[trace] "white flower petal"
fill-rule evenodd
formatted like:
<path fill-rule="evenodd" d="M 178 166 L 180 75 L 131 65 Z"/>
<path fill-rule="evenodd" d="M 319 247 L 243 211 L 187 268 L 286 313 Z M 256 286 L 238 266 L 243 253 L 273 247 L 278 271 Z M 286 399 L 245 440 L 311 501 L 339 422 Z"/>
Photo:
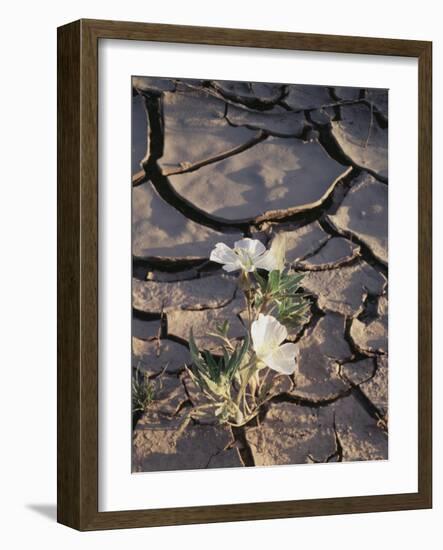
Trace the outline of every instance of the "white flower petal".
<path fill-rule="evenodd" d="M 263 269 L 270 272 L 279 268 L 279 264 L 274 256 L 271 252 L 272 251 L 268 251 L 260 257 L 255 263 L 255 267 L 259 269 Z"/>
<path fill-rule="evenodd" d="M 269 346 L 272 348 L 276 347 L 283 342 L 286 338 L 288 333 L 286 327 L 277 320 L 277 319 L 269 315 L 264 317 L 266 318 L 266 327 L 265 338 Z"/>
<path fill-rule="evenodd" d="M 260 314 L 258 319 L 252 323 L 251 329 L 251 333 L 254 349 L 258 357 L 262 359 L 274 349 L 278 348 L 279 344 L 284 341 L 287 336 L 287 328 L 272 316 Z"/>
<path fill-rule="evenodd" d="M 279 233 L 273 238 L 270 249 L 256 261 L 256 267 L 262 269 L 269 271 L 277 270 L 281 271 L 284 269 L 285 263 L 286 239 L 284 233 Z"/>
<path fill-rule="evenodd" d="M 282 271 L 285 265 L 286 245 L 286 237 L 284 233 L 278 233 L 274 238 L 271 244 L 270 251 L 274 257 L 277 265 L 276 269 Z"/>
<path fill-rule="evenodd" d="M 275 349 L 263 359 L 263 360 L 268 367 L 277 372 L 289 375 L 295 371 L 296 367 L 295 357 L 297 352 L 297 348 L 296 344 L 286 343 Z"/>
<path fill-rule="evenodd" d="M 234 243 L 234 249 L 238 249 L 247 253 L 249 257 L 253 260 L 261 256 L 266 251 L 266 247 L 258 239 L 244 238 Z"/>
<path fill-rule="evenodd" d="M 237 261 L 236 263 L 232 263 L 226 264 L 222 266 L 222 269 L 227 272 L 232 272 L 240 270 L 242 268 L 241 263 Z"/>
<path fill-rule="evenodd" d="M 255 351 L 258 356 L 263 354 L 265 355 L 269 351 L 265 344 L 265 337 L 266 329 L 267 325 L 266 316 L 260 313 L 258 320 L 254 321 L 251 326 L 251 333 L 253 345 Z"/>
<path fill-rule="evenodd" d="M 224 243 L 217 243 L 215 247 L 212 251 L 209 259 L 212 261 L 223 264 L 238 264 L 238 257 L 233 250 Z"/>

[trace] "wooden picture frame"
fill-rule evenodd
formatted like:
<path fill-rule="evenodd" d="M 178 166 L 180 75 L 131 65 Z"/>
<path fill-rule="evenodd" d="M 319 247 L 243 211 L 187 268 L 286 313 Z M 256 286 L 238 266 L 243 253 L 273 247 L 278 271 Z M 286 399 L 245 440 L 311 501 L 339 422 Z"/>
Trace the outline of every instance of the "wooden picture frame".
<path fill-rule="evenodd" d="M 431 42 L 372 38 L 214 28 L 93 20 L 80 20 L 58 28 L 58 522 L 80 530 L 91 530 L 263 519 L 430 508 L 432 504 L 432 375 L 431 371 L 432 225 L 431 217 L 432 195 L 431 183 L 432 157 L 432 46 Z M 419 189 L 419 273 L 418 480 L 418 491 L 413 493 L 224 505 L 108 512 L 98 512 L 98 207 L 98 43 L 99 39 L 114 39 L 281 49 L 418 58 L 419 74 L 419 165 L 418 169 Z"/>

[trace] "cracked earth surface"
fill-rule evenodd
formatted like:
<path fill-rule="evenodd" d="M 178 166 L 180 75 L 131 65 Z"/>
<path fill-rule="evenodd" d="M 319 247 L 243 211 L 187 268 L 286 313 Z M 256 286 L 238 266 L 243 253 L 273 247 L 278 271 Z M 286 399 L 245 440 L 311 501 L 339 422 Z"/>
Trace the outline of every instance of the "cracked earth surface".
<path fill-rule="evenodd" d="M 133 450 L 133 472 L 388 459 L 388 91 L 355 88 L 133 77 L 132 180 L 133 325 L 132 366 L 145 372 L 154 385 L 155 399 L 147 411 L 134 417 Z M 287 337 L 298 345 L 297 369 L 293 376 L 273 376 L 272 397 L 255 419 L 240 429 L 217 425 L 209 418 L 198 419 L 179 432 L 177 427 L 190 408 L 202 400 L 183 368 L 190 360 L 187 339 L 192 326 L 197 344 L 217 353 L 217 341 L 206 334 L 217 321 L 229 319 L 233 338 L 244 336 L 245 303 L 237 296 L 235 279 L 207 260 L 211 250 L 220 241 L 230 244 L 247 235 L 269 244 L 279 231 L 286 234 L 288 263 L 305 274 L 302 284 L 312 303 L 306 323 Z"/>

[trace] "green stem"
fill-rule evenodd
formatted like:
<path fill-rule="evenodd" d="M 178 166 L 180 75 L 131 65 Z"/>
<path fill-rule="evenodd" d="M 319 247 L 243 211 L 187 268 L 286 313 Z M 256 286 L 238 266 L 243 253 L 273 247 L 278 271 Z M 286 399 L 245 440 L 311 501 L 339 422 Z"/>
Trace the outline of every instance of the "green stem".
<path fill-rule="evenodd" d="M 248 404 L 247 401 L 246 394 L 246 390 L 243 394 L 243 403 L 244 411 L 248 414 L 252 413 L 251 412 L 251 409 Z"/>
<path fill-rule="evenodd" d="M 257 410 L 256 410 L 252 413 L 248 415 L 248 416 L 244 418 L 243 422 L 239 423 L 232 422 L 228 422 L 229 425 L 235 427 L 241 427 L 248 423 L 251 420 L 257 416 L 259 412 L 258 408 Z"/>
<path fill-rule="evenodd" d="M 251 294 L 251 290 L 252 288 L 250 282 L 249 277 L 247 273 L 245 273 L 244 276 L 245 285 L 244 292 L 247 309 L 248 319 L 248 326 L 247 328 L 250 341 L 252 341 L 251 329 L 252 321 L 252 311 Z"/>
<path fill-rule="evenodd" d="M 268 376 L 269 372 L 269 370 L 271 369 L 267 368 L 265 373 L 261 381 L 259 386 L 258 395 L 261 396 L 261 393 L 265 382 Z"/>
<path fill-rule="evenodd" d="M 248 383 L 250 378 L 250 374 L 253 373 L 255 366 L 255 360 L 250 362 L 246 365 L 245 369 L 246 369 L 245 377 L 242 381 L 236 401 L 237 406 L 239 406 L 241 402 L 243 394 L 244 394 Z"/>

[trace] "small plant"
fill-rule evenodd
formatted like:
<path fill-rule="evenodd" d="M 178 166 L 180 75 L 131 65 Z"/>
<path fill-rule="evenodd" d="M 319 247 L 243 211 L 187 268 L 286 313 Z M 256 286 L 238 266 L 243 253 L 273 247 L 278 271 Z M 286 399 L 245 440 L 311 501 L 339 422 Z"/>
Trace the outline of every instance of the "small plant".
<path fill-rule="evenodd" d="M 141 372 L 138 365 L 132 379 L 132 413 L 145 413 L 154 399 L 154 387 L 151 381 L 148 377 L 147 373 Z"/>
<path fill-rule="evenodd" d="M 291 271 L 285 264 L 285 244 L 283 236 L 279 234 L 275 237 L 269 250 L 258 240 L 246 238 L 236 242 L 233 249 L 222 243 L 217 243 L 209 259 L 223 265 L 223 269 L 228 272 L 240 271 L 238 285 L 244 295 L 247 312 L 246 333 L 241 342 L 235 342 L 229 336 L 230 325 L 227 321 L 216 327 L 214 332 L 208 333 L 220 340 L 220 354 L 198 349 L 192 330 L 189 337 L 192 366 L 186 370 L 205 398 L 204 403 L 193 408 L 188 415 L 184 424 L 192 418 L 211 414 L 221 422 L 240 427 L 253 419 L 259 412 L 261 406 L 272 397 L 272 380 L 267 379 L 271 370 L 279 374 L 290 375 L 296 370 L 297 345 L 286 341 L 288 334 L 287 327 L 294 327 L 306 321 L 310 306 L 306 296 L 299 288 L 303 275 Z"/>

